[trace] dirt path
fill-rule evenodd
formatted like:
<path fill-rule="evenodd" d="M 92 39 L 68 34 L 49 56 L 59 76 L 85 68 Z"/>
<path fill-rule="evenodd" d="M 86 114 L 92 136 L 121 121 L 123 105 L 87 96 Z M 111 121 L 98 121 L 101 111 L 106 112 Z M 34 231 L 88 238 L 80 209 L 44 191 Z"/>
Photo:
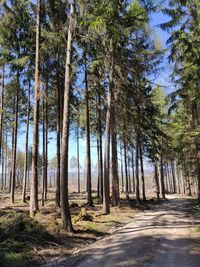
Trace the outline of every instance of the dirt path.
<path fill-rule="evenodd" d="M 60 266 L 81 267 L 119 267 L 123 266 L 146 267 L 200 267 L 200 244 L 197 238 L 194 228 L 196 224 L 200 224 L 200 222 L 190 216 L 189 211 L 190 200 L 177 198 L 172 198 L 160 207 L 152 211 L 146 211 L 137 215 L 133 221 L 124 228 L 113 235 L 103 240 L 97 242 L 86 252 L 73 263 L 60 264 Z"/>

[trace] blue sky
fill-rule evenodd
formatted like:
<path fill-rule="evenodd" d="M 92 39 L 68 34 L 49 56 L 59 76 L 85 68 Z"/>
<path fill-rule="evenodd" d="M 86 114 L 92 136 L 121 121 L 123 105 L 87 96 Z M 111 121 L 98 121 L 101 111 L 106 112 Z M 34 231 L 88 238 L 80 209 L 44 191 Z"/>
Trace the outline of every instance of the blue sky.
<path fill-rule="evenodd" d="M 168 18 L 160 12 L 156 12 L 158 13 L 152 13 L 151 18 L 150 25 L 153 30 L 153 36 L 159 40 L 161 41 L 162 47 L 166 48 L 166 42 L 169 36 L 169 34 L 161 29 L 160 30 L 159 24 L 164 22 L 168 20 Z M 163 68 L 156 80 L 155 82 L 160 84 L 164 86 L 165 93 L 167 94 L 171 91 L 173 90 L 173 85 L 170 81 L 171 66 L 168 64 L 167 55 L 167 53 L 163 61 L 162 66 Z M 50 133 L 49 136 L 50 137 L 49 142 L 49 150 L 48 154 L 50 160 L 51 159 L 56 156 L 56 138 L 55 133 Z M 84 139 L 80 139 L 80 160 L 82 167 L 84 164 L 84 162 L 86 154 L 86 142 Z M 69 157 L 75 156 L 76 158 L 76 143 L 75 139 L 71 136 L 70 138 L 69 151 Z M 91 150 L 92 160 L 95 165 L 97 160 L 96 149 L 96 143 L 95 139 L 93 137 L 94 141 L 91 140 L 91 146 L 92 146 Z M 20 132 L 19 131 L 18 143 L 18 147 L 20 150 L 24 150 L 25 144 L 25 137 L 24 133 Z M 31 126 L 30 132 L 30 136 L 29 138 L 31 144 L 32 142 L 32 128 Z M 42 154 L 42 142 L 40 145 L 40 151 Z"/>

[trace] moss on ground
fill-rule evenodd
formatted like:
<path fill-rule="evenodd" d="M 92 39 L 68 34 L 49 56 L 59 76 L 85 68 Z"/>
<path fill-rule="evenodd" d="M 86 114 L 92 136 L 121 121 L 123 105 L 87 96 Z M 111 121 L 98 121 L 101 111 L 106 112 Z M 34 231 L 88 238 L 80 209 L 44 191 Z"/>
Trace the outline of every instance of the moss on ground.
<path fill-rule="evenodd" d="M 9 211 L 3 215 L 0 219 L 0 266 L 10 267 L 19 266 L 27 266 L 29 261 L 31 258 L 31 252 L 35 246 L 41 245 L 43 241 L 50 240 L 53 238 L 51 236 L 39 222 L 33 219 L 29 218 L 28 213 L 12 211 Z"/>

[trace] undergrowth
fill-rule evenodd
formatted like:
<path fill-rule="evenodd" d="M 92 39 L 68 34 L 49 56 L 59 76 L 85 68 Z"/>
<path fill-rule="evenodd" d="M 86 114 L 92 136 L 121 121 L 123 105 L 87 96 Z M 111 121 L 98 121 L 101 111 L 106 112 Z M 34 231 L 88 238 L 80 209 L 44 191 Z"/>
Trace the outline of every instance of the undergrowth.
<path fill-rule="evenodd" d="M 29 217 L 28 213 L 12 211 L 9 211 L 9 213 L 4 213 L 0 218 L 0 266 L 5 267 L 17 267 L 24 266 L 22 267 L 28 266 L 31 261 L 31 255 L 34 250 L 35 246 L 41 245 L 45 245 L 44 241 L 52 240 L 52 237 L 39 222 Z"/>

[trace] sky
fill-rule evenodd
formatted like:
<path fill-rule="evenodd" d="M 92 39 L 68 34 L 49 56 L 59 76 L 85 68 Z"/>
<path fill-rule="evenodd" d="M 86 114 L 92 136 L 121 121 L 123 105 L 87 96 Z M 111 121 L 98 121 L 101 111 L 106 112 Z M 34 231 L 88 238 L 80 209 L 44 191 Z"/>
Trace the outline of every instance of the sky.
<path fill-rule="evenodd" d="M 162 30 L 159 26 L 160 23 L 167 22 L 168 18 L 160 12 L 156 12 L 151 14 L 150 26 L 153 31 L 153 36 L 159 40 L 163 48 L 167 48 L 166 43 L 167 39 L 169 38 L 169 34 L 165 31 Z M 173 90 L 173 85 L 170 81 L 171 66 L 169 65 L 167 57 L 167 51 L 164 57 L 162 65 L 162 69 L 159 74 L 155 81 L 158 84 L 162 84 L 166 95 Z M 48 154 L 49 160 L 56 156 L 56 137 L 55 133 L 49 133 L 49 139 Z M 76 141 L 74 135 L 74 131 L 70 137 L 69 148 L 69 157 L 75 156 L 76 158 L 77 152 Z M 83 167 L 86 155 L 86 139 L 80 139 L 80 163 Z M 91 155 L 93 164 L 95 165 L 97 161 L 96 142 L 95 138 L 91 138 Z M 21 130 L 18 137 L 18 148 L 23 151 L 25 147 L 25 133 Z M 32 142 L 32 126 L 30 129 L 30 134 L 29 138 L 31 144 Z M 40 142 L 40 152 L 42 155 L 42 142 Z M 146 169 L 148 166 L 146 162 Z"/>

